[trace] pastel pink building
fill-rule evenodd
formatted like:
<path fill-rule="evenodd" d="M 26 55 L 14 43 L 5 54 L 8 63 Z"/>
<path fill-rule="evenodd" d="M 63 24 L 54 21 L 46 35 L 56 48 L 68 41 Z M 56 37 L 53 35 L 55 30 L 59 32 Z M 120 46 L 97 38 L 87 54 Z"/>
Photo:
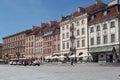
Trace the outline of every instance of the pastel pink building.
<path fill-rule="evenodd" d="M 44 57 L 47 56 L 53 55 L 54 53 L 54 48 L 53 50 L 54 46 L 54 32 L 56 28 L 59 24 L 59 23 L 55 21 L 51 21 L 49 25 L 46 26 L 43 30 L 43 53 Z"/>
<path fill-rule="evenodd" d="M 54 38 L 53 36 L 53 46 L 54 44 L 53 49 L 53 55 L 60 55 L 60 28 L 58 24 L 57 28 L 56 26 L 53 34 Z"/>
<path fill-rule="evenodd" d="M 25 47 L 26 45 L 25 50 L 26 56 L 25 54 L 26 58 L 35 58 L 35 35 L 38 34 L 38 33 L 40 29 L 40 27 L 33 26 L 32 32 L 28 35 L 26 36 L 25 43 Z"/>

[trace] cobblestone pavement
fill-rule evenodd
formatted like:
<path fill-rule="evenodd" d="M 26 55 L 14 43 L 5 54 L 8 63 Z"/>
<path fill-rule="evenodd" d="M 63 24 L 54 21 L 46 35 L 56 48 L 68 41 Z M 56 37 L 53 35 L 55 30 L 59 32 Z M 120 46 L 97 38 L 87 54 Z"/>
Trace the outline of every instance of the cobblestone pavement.
<path fill-rule="evenodd" d="M 13 66 L 9 65 L 0 65 L 0 80 L 120 80 L 120 66 L 107 65 L 106 67 L 106 65 L 102 65 L 90 63 L 80 64 L 74 64 L 74 66 L 72 66 L 69 64 L 63 64 L 54 63 L 50 64 L 43 64 L 40 66 L 21 66 L 15 65 L 17 66 L 11 65 Z"/>

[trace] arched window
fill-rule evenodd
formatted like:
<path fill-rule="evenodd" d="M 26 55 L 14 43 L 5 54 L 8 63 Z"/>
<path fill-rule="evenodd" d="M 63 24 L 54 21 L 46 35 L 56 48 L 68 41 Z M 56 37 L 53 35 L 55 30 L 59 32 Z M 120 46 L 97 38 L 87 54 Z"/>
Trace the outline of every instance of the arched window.
<path fill-rule="evenodd" d="M 96 31 L 100 31 L 100 26 L 98 24 Z"/>
<path fill-rule="evenodd" d="M 103 24 L 103 30 L 107 29 L 107 24 L 105 24 L 107 23 Z"/>

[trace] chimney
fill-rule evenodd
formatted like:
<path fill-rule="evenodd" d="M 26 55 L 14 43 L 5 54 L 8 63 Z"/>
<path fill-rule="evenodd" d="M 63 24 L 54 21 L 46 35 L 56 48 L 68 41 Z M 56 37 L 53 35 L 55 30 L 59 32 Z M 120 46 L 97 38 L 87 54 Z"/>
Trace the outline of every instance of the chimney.
<path fill-rule="evenodd" d="M 96 5 L 97 5 L 101 4 L 101 0 L 96 0 Z"/>
<path fill-rule="evenodd" d="M 58 22 L 56 21 L 51 21 L 50 23 L 51 27 L 56 26 Z"/>
<path fill-rule="evenodd" d="M 81 7 L 78 7 L 78 12 L 81 12 L 79 13 L 84 14 L 85 13 L 85 9 Z"/>
<path fill-rule="evenodd" d="M 50 25 L 47 23 L 41 23 L 41 27 L 44 28 Z"/>

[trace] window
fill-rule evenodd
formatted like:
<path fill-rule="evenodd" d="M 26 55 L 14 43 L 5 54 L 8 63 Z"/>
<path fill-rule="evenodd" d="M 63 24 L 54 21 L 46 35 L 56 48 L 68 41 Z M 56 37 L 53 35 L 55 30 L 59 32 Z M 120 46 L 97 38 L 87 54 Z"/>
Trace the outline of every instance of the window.
<path fill-rule="evenodd" d="M 64 30 L 64 26 L 63 25 L 62 30 Z"/>
<path fill-rule="evenodd" d="M 90 29 L 91 34 L 93 31 L 94 33 L 94 28 L 92 26 Z"/>
<path fill-rule="evenodd" d="M 107 43 L 108 42 L 107 35 L 105 35 L 103 39 L 104 39 L 104 43 Z"/>
<path fill-rule="evenodd" d="M 69 25 L 66 25 L 66 29 L 68 29 Z"/>
<path fill-rule="evenodd" d="M 54 49 L 56 52 L 56 45 L 54 45 Z"/>
<path fill-rule="evenodd" d="M 91 45 L 94 45 L 94 38 L 91 38 Z"/>
<path fill-rule="evenodd" d="M 80 41 L 78 39 L 77 43 L 77 47 L 80 47 Z"/>
<path fill-rule="evenodd" d="M 107 24 L 105 24 L 107 23 L 103 24 L 103 30 L 107 29 Z"/>
<path fill-rule="evenodd" d="M 80 23 L 79 22 L 78 20 L 76 23 L 76 24 L 78 27 Z"/>
<path fill-rule="evenodd" d="M 95 15 L 92 15 L 91 18 L 91 20 L 94 20 L 95 19 Z"/>
<path fill-rule="evenodd" d="M 81 24 L 85 24 L 85 20 L 83 20 L 82 19 Z"/>
<path fill-rule="evenodd" d="M 108 15 L 108 11 L 107 10 L 103 12 L 103 15 L 106 16 Z"/>
<path fill-rule="evenodd" d="M 67 34 L 67 38 L 69 38 L 69 33 L 67 32 L 66 36 Z"/>
<path fill-rule="evenodd" d="M 115 26 L 115 22 L 113 20 L 111 23 L 111 28 L 114 28 Z"/>
<path fill-rule="evenodd" d="M 67 50 L 69 47 L 69 42 L 67 42 Z"/>
<path fill-rule="evenodd" d="M 58 35 L 58 40 L 60 40 L 60 35 Z"/>
<path fill-rule="evenodd" d="M 100 26 L 98 24 L 96 31 L 100 31 Z"/>
<path fill-rule="evenodd" d="M 82 34 L 85 34 L 85 30 L 86 29 L 82 28 Z"/>
<path fill-rule="evenodd" d="M 111 34 L 111 42 L 115 42 L 115 34 Z"/>
<path fill-rule="evenodd" d="M 58 44 L 58 50 L 60 50 L 60 44 Z"/>
<path fill-rule="evenodd" d="M 97 44 L 100 44 L 100 37 L 97 37 Z"/>
<path fill-rule="evenodd" d="M 82 47 L 85 47 L 85 40 L 82 40 Z"/>
<path fill-rule="evenodd" d="M 64 50 L 65 48 L 65 44 L 64 42 L 62 47 L 63 47 Z"/>
<path fill-rule="evenodd" d="M 77 32 L 77 36 L 80 35 L 80 32 L 78 28 Z"/>
<path fill-rule="evenodd" d="M 66 38 L 65 37 L 64 32 L 62 35 L 62 39 Z"/>
<path fill-rule="evenodd" d="M 54 36 L 54 40 L 56 41 L 56 36 Z"/>
<path fill-rule="evenodd" d="M 72 23 L 71 26 L 74 27 L 74 23 Z"/>

